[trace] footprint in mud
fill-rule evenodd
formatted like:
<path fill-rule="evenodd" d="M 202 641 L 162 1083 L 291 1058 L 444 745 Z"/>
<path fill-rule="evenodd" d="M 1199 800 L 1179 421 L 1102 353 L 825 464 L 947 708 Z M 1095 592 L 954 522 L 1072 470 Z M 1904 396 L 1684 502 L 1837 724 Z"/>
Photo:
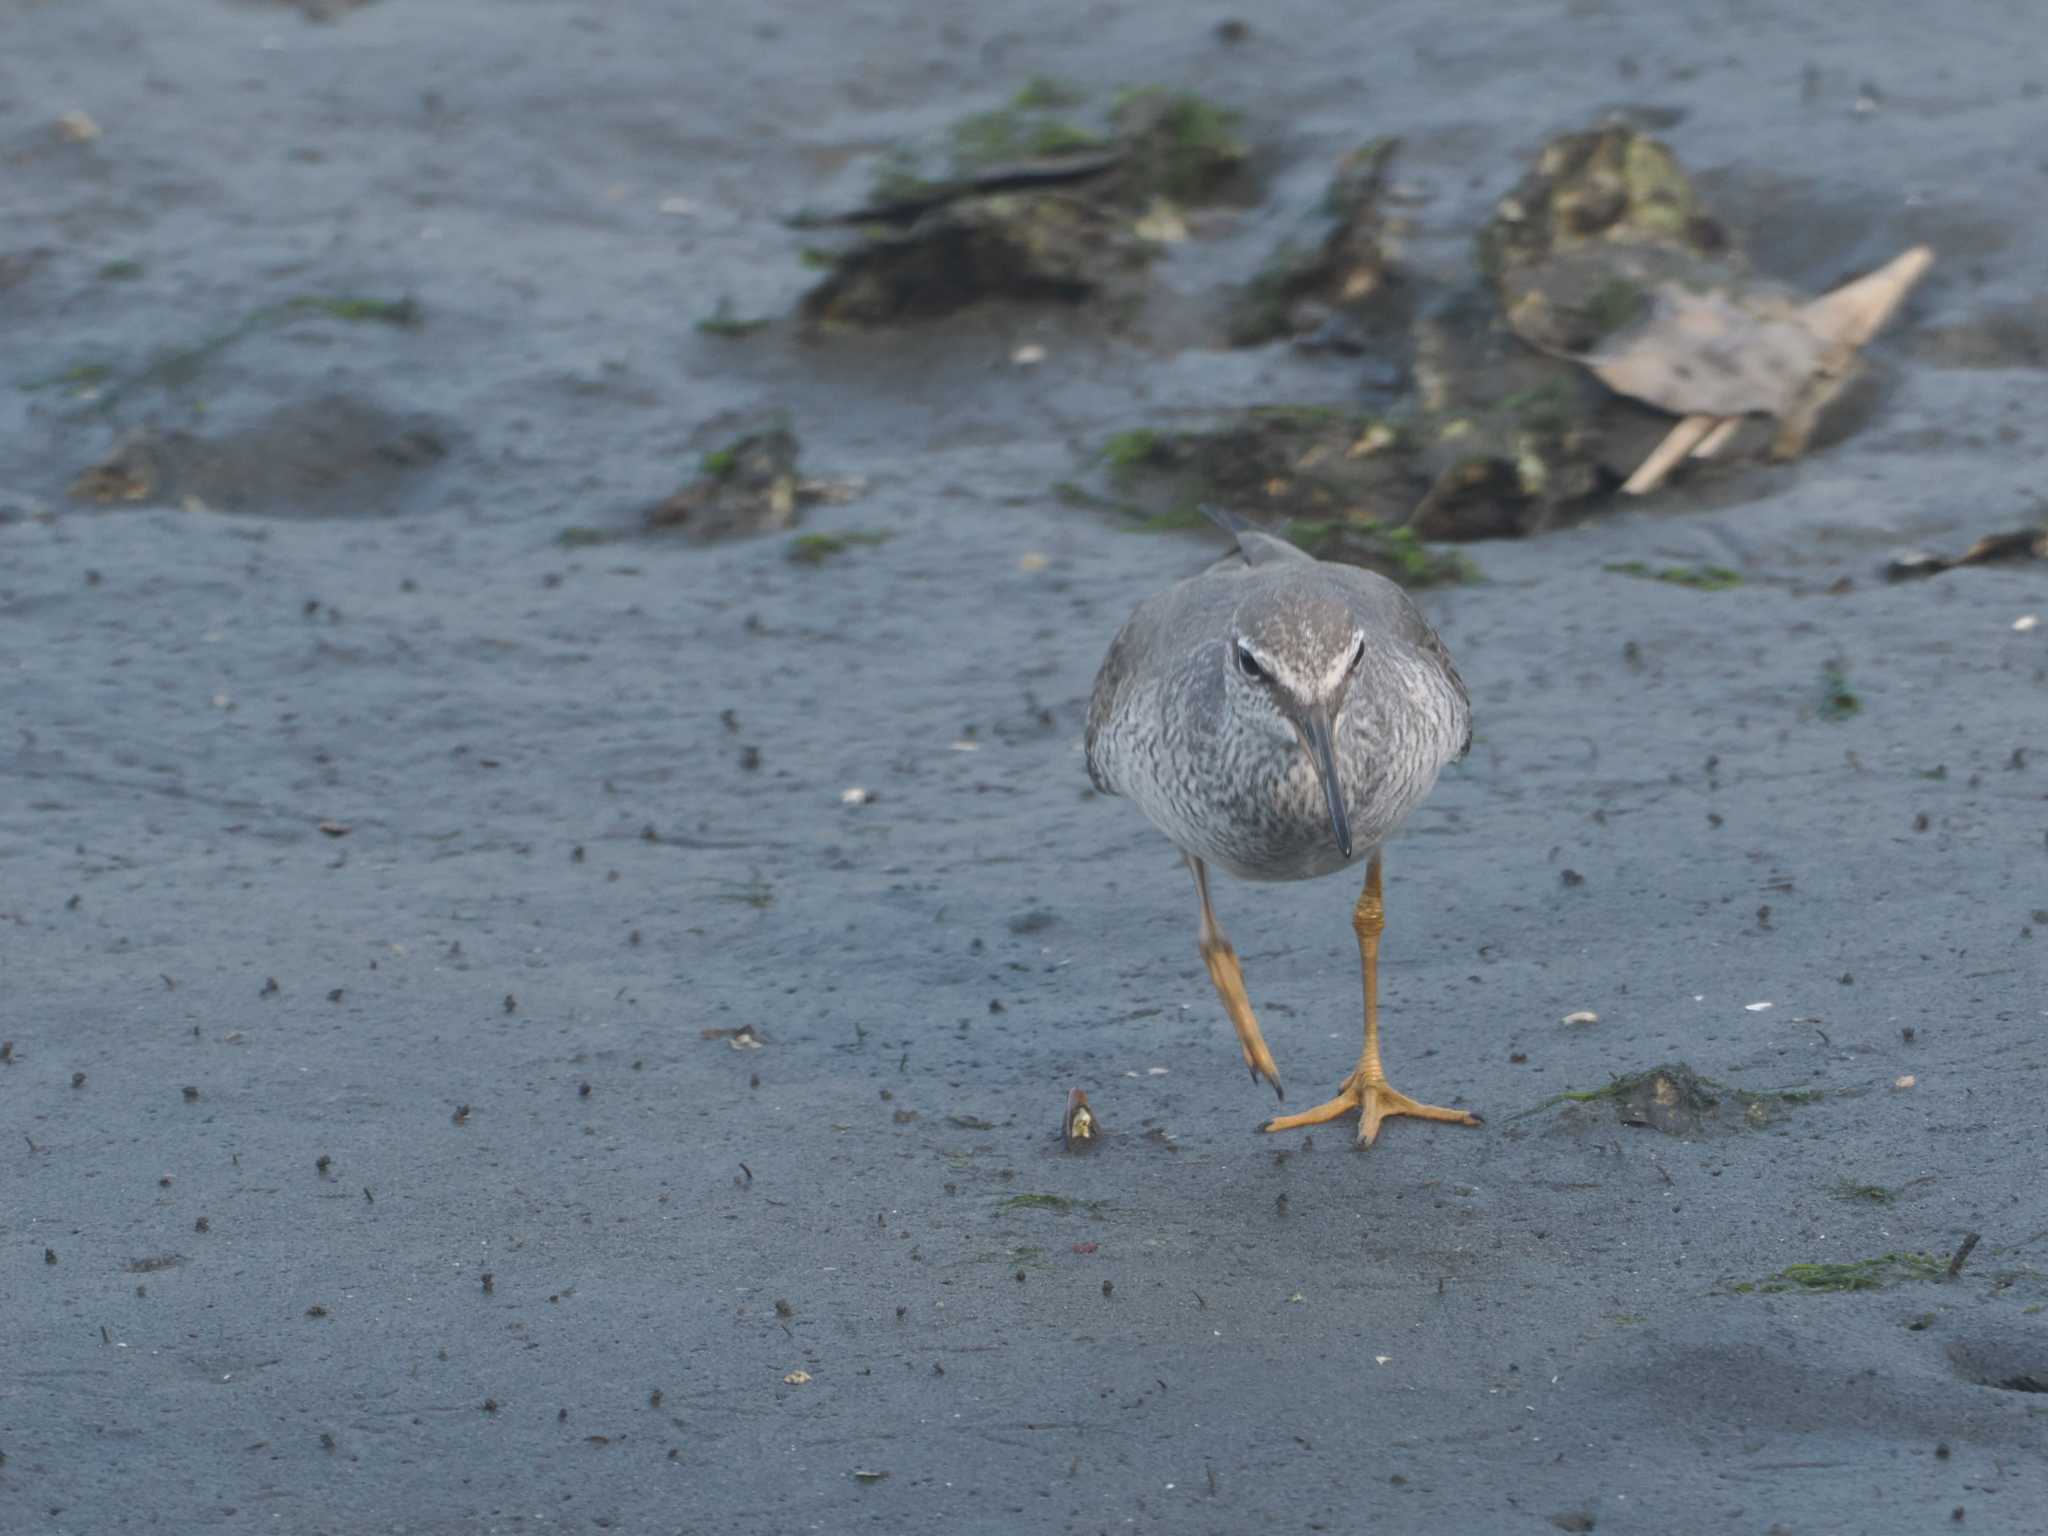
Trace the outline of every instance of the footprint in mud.
<path fill-rule="evenodd" d="M 107 460 L 81 473 L 70 487 L 73 498 L 108 503 L 180 503 L 192 497 L 213 510 L 250 515 L 296 518 L 377 517 L 408 511 L 431 469 L 449 453 L 450 435 L 429 418 L 401 416 L 355 397 L 335 395 L 284 407 L 249 425 L 209 439 L 183 432 L 143 433 L 125 440 Z"/>

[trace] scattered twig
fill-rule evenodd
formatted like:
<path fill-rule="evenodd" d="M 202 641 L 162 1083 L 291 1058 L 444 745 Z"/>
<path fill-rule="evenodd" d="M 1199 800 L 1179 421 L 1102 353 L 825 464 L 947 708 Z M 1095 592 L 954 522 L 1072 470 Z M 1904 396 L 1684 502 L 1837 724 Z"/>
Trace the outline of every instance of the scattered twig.
<path fill-rule="evenodd" d="M 1715 418 L 1705 415 L 1691 415 L 1682 419 L 1666 436 L 1623 485 L 1623 494 L 1643 495 L 1658 488 L 1682 460 L 1704 444 L 1718 430 Z"/>

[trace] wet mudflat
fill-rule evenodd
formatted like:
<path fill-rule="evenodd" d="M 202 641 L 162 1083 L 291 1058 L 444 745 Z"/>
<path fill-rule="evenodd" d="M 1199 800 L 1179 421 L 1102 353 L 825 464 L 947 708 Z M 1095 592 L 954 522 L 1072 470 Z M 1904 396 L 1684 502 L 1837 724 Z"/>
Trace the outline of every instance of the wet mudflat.
<path fill-rule="evenodd" d="M 2020 558 L 1886 581 L 1901 545 L 1942 555 L 2040 521 L 2044 88 L 2023 5 L 1710 20 L 1545 4 L 1447 24 L 1439 6 L 1286 6 L 1235 31 L 1155 7 L 784 7 L 765 19 L 697 6 L 219 5 L 14 4 L 0 18 L 0 140 L 11 212 L 0 238 L 0 1134 L 0 1528 L 361 1531 L 1242 1530 L 2033 1531 L 2048 1497 L 2048 1212 L 2039 1155 L 2048 1069 L 2048 627 L 2043 566 Z M 1597 498 L 1530 537 L 1424 548 L 1378 531 L 1371 555 L 1410 575 L 1472 688 L 1479 738 L 1389 854 L 1383 1014 L 1395 1082 L 1488 1123 L 1272 1139 L 1197 954 L 1188 877 L 1132 806 L 1091 796 L 1077 743 L 1095 664 L 1131 605 L 1217 548 L 1121 463 L 1255 405 L 1381 414 L 1410 388 L 1397 346 L 1541 144 L 1611 106 L 1655 127 L 1763 271 L 1817 293 L 1924 240 L 1939 264 L 1871 354 L 1879 382 L 1853 433 L 1794 464 L 1716 463 L 1635 504 Z M 813 336 L 796 319 L 821 276 L 788 212 L 859 203 L 874 153 L 1000 107 L 1040 78 L 1073 90 L 1086 135 L 1133 83 L 1194 91 L 1239 113 L 1257 197 L 1186 215 L 1113 321 L 1061 302 L 975 304 L 915 323 Z M 1358 986 L 1347 882 L 1215 890 L 1294 1102 L 1332 1088 L 1356 1055 Z M 1388 134 L 1397 304 L 1337 345 L 1227 344 L 1245 292 L 1361 143 Z M 1076 1086 L 1101 1129 L 1083 1154 L 1058 1135 Z M 1042 125 L 1016 149 L 1094 153 Z"/>

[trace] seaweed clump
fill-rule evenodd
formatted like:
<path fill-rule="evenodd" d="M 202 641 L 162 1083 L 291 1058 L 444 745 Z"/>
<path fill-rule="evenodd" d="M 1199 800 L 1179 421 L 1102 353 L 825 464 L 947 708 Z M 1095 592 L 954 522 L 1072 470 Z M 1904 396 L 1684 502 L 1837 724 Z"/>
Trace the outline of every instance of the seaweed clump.
<path fill-rule="evenodd" d="M 1380 417 L 1336 406 L 1258 406 L 1232 415 L 1211 426 L 1181 431 L 1142 430 L 1118 434 L 1108 439 L 1101 454 L 1112 485 L 1146 511 L 1181 513 L 1172 526 L 1200 526 L 1199 506 L 1216 501 L 1264 521 L 1370 520 L 1397 525 L 1404 521 L 1420 488 L 1408 466 L 1401 431 Z"/>
<path fill-rule="evenodd" d="M 1910 1282 L 1939 1281 L 1949 1277 L 1951 1265 L 1945 1260 L 1922 1252 L 1893 1252 L 1862 1260 L 1793 1264 L 1758 1282 L 1737 1283 L 1728 1289 L 1740 1294 L 1755 1292 L 1769 1294 L 1797 1291 L 1811 1293 L 1870 1291 Z"/>
<path fill-rule="evenodd" d="M 1061 114 L 1078 99 L 1054 81 L 1028 84 L 1007 106 L 959 120 L 935 147 L 901 146 L 885 158 L 864 205 L 843 213 L 798 215 L 798 227 L 851 229 L 856 237 L 843 250 L 806 252 L 827 274 L 802 300 L 802 318 L 823 327 L 871 326 L 936 317 L 987 299 L 1068 303 L 1133 297 L 1142 287 L 1146 266 L 1162 245 L 1187 235 L 1180 210 L 1245 194 L 1248 156 L 1236 115 L 1190 93 L 1147 87 L 1122 92 L 1096 127 Z"/>
<path fill-rule="evenodd" d="M 1521 1118 L 1561 1105 L 1567 1107 L 1559 1122 L 1573 1129 L 1586 1129 L 1609 1118 L 1606 1114 L 1594 1115 L 1595 1107 L 1604 1107 L 1623 1125 L 1649 1128 L 1668 1135 L 1691 1136 L 1717 1129 L 1759 1129 L 1774 1123 L 1782 1106 L 1810 1103 L 1821 1096 L 1818 1090 L 1800 1088 L 1758 1091 L 1737 1088 L 1700 1076 L 1684 1063 L 1669 1063 L 1638 1073 L 1617 1076 L 1600 1088 L 1559 1093 L 1516 1118 Z"/>
<path fill-rule="evenodd" d="M 1424 314 L 1415 325 L 1415 466 L 1426 487 L 1409 525 L 1426 538 L 1458 540 L 1534 534 L 1559 524 L 1576 506 L 1613 488 L 1669 428 L 1666 420 L 1647 408 L 1613 395 L 1577 365 L 1533 350 L 1512 334 L 1477 293 L 1469 292 Z"/>
<path fill-rule="evenodd" d="M 1420 489 L 1401 429 L 1380 417 L 1338 406 L 1284 405 L 1251 408 L 1208 428 L 1178 431 L 1140 429 L 1114 434 L 1099 455 L 1116 498 L 1091 497 L 1077 487 L 1065 487 L 1066 499 L 1115 510 L 1144 532 L 1205 526 L 1204 504 L 1220 503 L 1281 534 L 1317 557 L 1364 566 L 1413 588 L 1469 580 L 1477 573 L 1463 556 L 1430 548 L 1404 521 Z"/>
<path fill-rule="evenodd" d="M 795 434 L 782 424 L 761 424 L 701 454 L 698 476 L 644 513 L 642 522 L 649 531 L 676 530 L 695 542 L 789 528 L 795 522 L 799 503 L 799 482 L 796 470 L 799 447 Z"/>

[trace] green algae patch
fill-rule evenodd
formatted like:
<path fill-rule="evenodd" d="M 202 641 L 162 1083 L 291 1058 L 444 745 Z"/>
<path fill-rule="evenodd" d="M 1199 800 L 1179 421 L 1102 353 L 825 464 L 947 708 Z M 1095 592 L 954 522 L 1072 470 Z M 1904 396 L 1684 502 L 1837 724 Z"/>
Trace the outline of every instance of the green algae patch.
<path fill-rule="evenodd" d="M 1021 111 L 1066 109 L 1080 105 L 1087 99 L 1087 93 L 1074 85 L 1051 76 L 1039 75 L 1031 78 L 1010 101 L 1013 109 Z"/>
<path fill-rule="evenodd" d="M 409 297 L 393 299 L 357 295 L 315 296 L 295 298 L 285 306 L 287 310 L 300 313 L 315 313 L 350 323 L 380 324 L 410 328 L 421 324 L 421 310 L 417 301 Z"/>
<path fill-rule="evenodd" d="M 1849 719 L 1861 712 L 1862 704 L 1861 699 L 1850 686 L 1844 665 L 1834 661 L 1823 668 L 1820 683 L 1820 697 L 1817 712 L 1822 720 L 1838 723 Z"/>
<path fill-rule="evenodd" d="M 1063 1214 L 1079 1211 L 1091 1215 L 1099 1215 L 1106 1207 L 1106 1201 L 1083 1201 L 1064 1196 L 1044 1193 L 1026 1193 L 1007 1197 L 998 1203 L 997 1210 L 1048 1210 Z"/>
<path fill-rule="evenodd" d="M 974 115 L 956 122 L 951 130 L 952 172 L 963 177 L 995 165 L 1109 148 L 1112 141 L 1062 118 L 1043 116 L 1036 109 L 1012 107 Z"/>
<path fill-rule="evenodd" d="M 1767 1294 L 1790 1292 L 1826 1293 L 1883 1290 L 1903 1283 L 1939 1281 L 1948 1276 L 1949 1264 L 1947 1260 L 1920 1252 L 1897 1252 L 1849 1262 L 1795 1264 L 1752 1284 L 1739 1285 L 1731 1289 Z"/>
<path fill-rule="evenodd" d="M 1713 592 L 1733 589 L 1742 585 L 1741 573 L 1728 568 L 1710 565 L 1654 568 L 1641 561 L 1607 563 L 1601 568 L 1610 573 L 1660 582 L 1699 591 Z"/>
<path fill-rule="evenodd" d="M 1242 117 L 1195 94 L 1156 86 L 1139 86 L 1118 94 L 1111 113 L 1117 141 L 1126 150 L 1125 196 L 1141 203 L 1160 196 L 1184 206 L 1224 200 L 1240 187 L 1250 152 L 1242 136 Z"/>
<path fill-rule="evenodd" d="M 1125 480 L 1144 467 L 1161 465 L 1171 462 L 1173 446 L 1166 435 L 1147 429 L 1136 429 L 1115 434 L 1105 441 L 1100 454 L 1113 479 Z"/>
<path fill-rule="evenodd" d="M 880 545 L 890 537 L 889 532 L 857 530 L 838 534 L 812 533 L 799 535 L 791 541 L 787 556 L 794 564 L 819 565 L 856 547 Z"/>

